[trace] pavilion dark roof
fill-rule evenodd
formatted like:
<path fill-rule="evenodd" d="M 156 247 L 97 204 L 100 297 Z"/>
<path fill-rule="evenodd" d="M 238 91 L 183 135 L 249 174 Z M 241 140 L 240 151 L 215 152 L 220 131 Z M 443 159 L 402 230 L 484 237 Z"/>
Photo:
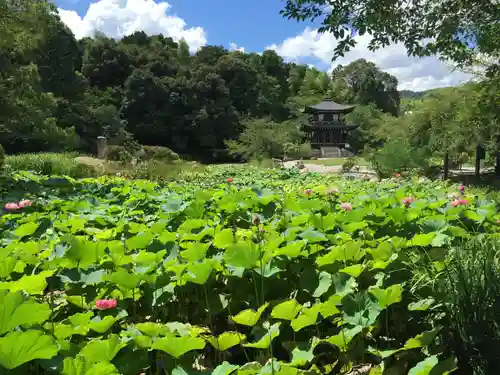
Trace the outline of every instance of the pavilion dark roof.
<path fill-rule="evenodd" d="M 340 104 L 328 99 L 326 99 L 321 102 L 317 104 L 308 106 L 307 107 L 306 105 L 305 112 L 316 112 L 320 111 L 321 112 L 349 112 L 355 108 L 355 106 L 353 105 L 348 105 Z"/>

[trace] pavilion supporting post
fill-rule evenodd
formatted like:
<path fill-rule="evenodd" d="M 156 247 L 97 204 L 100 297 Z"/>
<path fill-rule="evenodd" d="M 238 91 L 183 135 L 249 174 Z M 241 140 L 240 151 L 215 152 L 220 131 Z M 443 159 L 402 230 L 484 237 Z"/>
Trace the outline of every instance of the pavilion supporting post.
<path fill-rule="evenodd" d="M 443 177 L 444 180 L 447 180 L 449 176 L 449 154 L 447 151 L 444 156 Z"/>

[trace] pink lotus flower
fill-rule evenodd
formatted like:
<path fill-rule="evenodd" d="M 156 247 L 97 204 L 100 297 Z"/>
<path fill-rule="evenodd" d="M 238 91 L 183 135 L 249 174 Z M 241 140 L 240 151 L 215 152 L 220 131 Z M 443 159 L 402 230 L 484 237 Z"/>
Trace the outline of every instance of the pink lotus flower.
<path fill-rule="evenodd" d="M 18 204 L 19 208 L 22 208 L 31 206 L 33 202 L 31 200 L 23 199 L 25 200 L 21 200 Z"/>
<path fill-rule="evenodd" d="M 96 303 L 96 308 L 100 310 L 105 310 L 115 308 L 117 305 L 117 301 L 113 299 L 105 299 L 101 300 L 97 300 Z"/>
<path fill-rule="evenodd" d="M 458 190 L 463 193 L 465 190 L 465 186 L 462 184 L 461 183 L 458 187 Z"/>
<path fill-rule="evenodd" d="M 344 202 L 340 204 L 340 208 L 343 210 L 348 211 L 352 211 L 353 209 L 352 204 L 345 202 Z"/>
<path fill-rule="evenodd" d="M 466 205 L 470 202 L 468 200 L 464 199 L 458 199 L 454 200 L 451 204 L 454 208 L 455 207 L 462 205 Z"/>
<path fill-rule="evenodd" d="M 415 201 L 416 200 L 412 197 L 405 197 L 402 201 L 402 202 L 405 206 L 407 209 L 411 204 L 411 203 Z"/>
<path fill-rule="evenodd" d="M 6 203 L 4 206 L 5 210 L 9 211 L 13 211 L 17 210 L 21 208 L 18 204 L 14 202 L 9 202 L 11 203 Z"/>
<path fill-rule="evenodd" d="M 304 194 L 309 195 L 311 195 L 313 193 L 312 189 L 306 189 L 305 191 L 304 189 Z"/>

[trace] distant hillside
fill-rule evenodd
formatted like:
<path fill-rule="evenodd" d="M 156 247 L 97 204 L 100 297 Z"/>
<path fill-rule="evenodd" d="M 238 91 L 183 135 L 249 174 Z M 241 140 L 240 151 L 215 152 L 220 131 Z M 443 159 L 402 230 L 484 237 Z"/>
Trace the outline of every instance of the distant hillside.
<path fill-rule="evenodd" d="M 406 90 L 401 90 L 400 92 L 399 90 L 400 98 L 403 99 L 418 99 L 424 96 L 430 90 L 422 91 L 414 92 L 416 91 Z"/>

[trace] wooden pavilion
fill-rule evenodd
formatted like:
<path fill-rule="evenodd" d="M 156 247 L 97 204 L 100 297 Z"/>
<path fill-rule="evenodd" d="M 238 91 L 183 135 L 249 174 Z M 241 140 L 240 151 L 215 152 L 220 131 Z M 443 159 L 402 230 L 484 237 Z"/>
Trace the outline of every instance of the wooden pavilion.
<path fill-rule="evenodd" d="M 302 130 L 306 133 L 306 140 L 309 141 L 313 149 L 321 149 L 325 147 L 334 147 L 342 149 L 346 146 L 347 140 L 348 132 L 358 127 L 358 125 L 348 124 L 345 121 L 345 116 L 354 110 L 355 106 L 349 105 L 339 104 L 329 99 L 326 99 L 317 104 L 305 107 L 304 113 L 310 114 L 309 125 L 304 126 Z"/>

